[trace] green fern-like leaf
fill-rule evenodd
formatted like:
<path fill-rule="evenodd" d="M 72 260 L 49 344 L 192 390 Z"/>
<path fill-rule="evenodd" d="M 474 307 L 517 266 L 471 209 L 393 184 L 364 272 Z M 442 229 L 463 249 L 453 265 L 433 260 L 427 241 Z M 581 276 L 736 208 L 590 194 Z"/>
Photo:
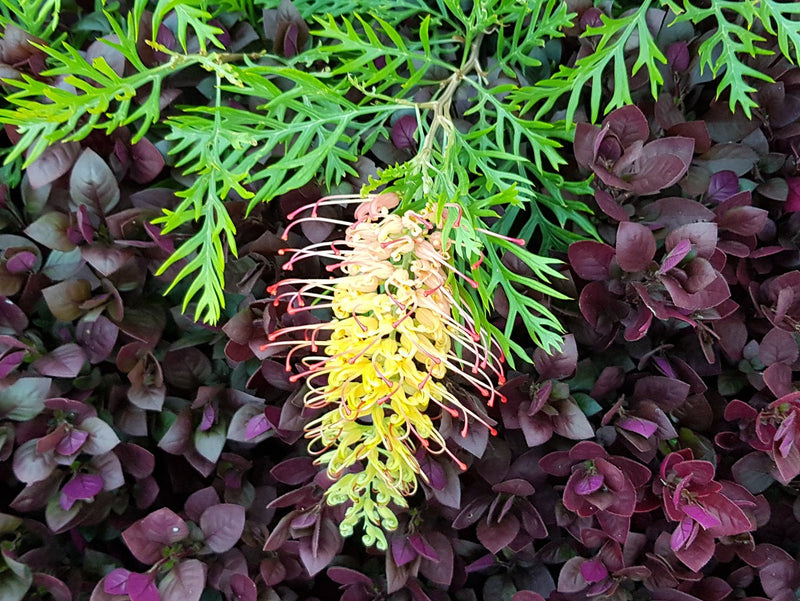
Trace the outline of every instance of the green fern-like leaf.
<path fill-rule="evenodd" d="M 648 0 L 629 15 L 615 19 L 604 16 L 602 26 L 587 28 L 584 36 L 600 36 L 593 52 L 583 57 L 572 67 L 563 65 L 552 77 L 521 89 L 514 97 L 523 103 L 525 112 L 536 108 L 536 118 L 540 118 L 551 110 L 562 95 L 569 95 L 565 119 L 567 124 L 571 124 L 584 91 L 590 88 L 590 119 L 596 121 L 600 113 L 601 95 L 609 76 L 613 77 L 613 92 L 611 98 L 603 109 L 604 113 L 632 102 L 628 80 L 642 68 L 646 68 L 650 81 L 652 94 L 657 97 L 657 90 L 663 79 L 658 69 L 657 62 L 666 63 L 666 58 L 656 44 L 647 25 L 646 14 L 651 5 Z M 629 74 L 626 64 L 626 46 L 634 35 L 638 36 L 638 55 Z"/>

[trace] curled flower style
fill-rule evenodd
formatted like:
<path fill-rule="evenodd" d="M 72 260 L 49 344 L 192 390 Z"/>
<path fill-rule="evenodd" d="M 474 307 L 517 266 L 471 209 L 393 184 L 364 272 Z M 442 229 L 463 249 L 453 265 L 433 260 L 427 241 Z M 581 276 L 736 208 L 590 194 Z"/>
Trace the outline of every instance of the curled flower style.
<path fill-rule="evenodd" d="M 466 469 L 447 447 L 445 440 L 434 424 L 435 408 L 463 421 L 463 437 L 471 420 L 480 422 L 497 434 L 485 418 L 466 407 L 448 388 L 446 377 L 456 375 L 473 386 L 491 404 L 504 397 L 495 390 L 494 380 L 504 383 L 502 353 L 485 332 L 478 332 L 471 310 L 459 299 L 450 283 L 452 277 L 470 278 L 454 269 L 450 261 L 450 244 L 443 238 L 433 212 L 390 213 L 400 202 L 393 192 L 363 198 L 349 196 L 327 197 L 288 216 L 292 221 L 284 233 L 303 221 L 320 219 L 317 207 L 337 203 L 359 203 L 344 239 L 291 250 L 293 256 L 283 267 L 290 271 L 297 262 L 312 256 L 334 260 L 326 269 L 341 274 L 328 280 L 284 279 L 269 290 L 277 303 L 287 302 L 287 312 L 329 310 L 330 320 L 273 331 L 266 347 L 286 351 L 286 371 L 292 371 L 292 355 L 303 354 L 301 371 L 290 376 L 293 381 L 305 379 L 308 389 L 304 399 L 306 407 L 327 410 L 306 427 L 309 448 L 334 482 L 325 495 L 331 505 L 352 501 L 340 528 L 344 536 L 351 535 L 356 524 L 363 523 L 365 544 L 385 548 L 386 540 L 381 527 L 393 530 L 398 523 L 389 503 L 406 506 L 405 498 L 416 491 L 419 476 L 425 479 L 414 453 L 419 446 L 432 453 L 445 453 Z"/>

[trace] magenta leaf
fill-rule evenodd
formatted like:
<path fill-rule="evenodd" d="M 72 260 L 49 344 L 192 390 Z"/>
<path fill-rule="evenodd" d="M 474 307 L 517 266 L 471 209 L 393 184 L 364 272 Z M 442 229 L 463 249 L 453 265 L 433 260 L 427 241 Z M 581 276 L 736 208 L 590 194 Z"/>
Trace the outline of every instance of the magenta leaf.
<path fill-rule="evenodd" d="M 94 474 L 78 474 L 64 486 L 61 492 L 60 501 L 61 508 L 66 511 L 70 510 L 76 501 L 81 500 L 92 500 L 103 488 L 103 480 L 101 476 Z"/>
<path fill-rule="evenodd" d="M 89 433 L 83 430 L 77 429 L 70 429 L 59 442 L 55 447 L 55 451 L 62 456 L 71 456 L 79 451 L 89 437 Z"/>
<path fill-rule="evenodd" d="M 580 571 L 584 579 L 589 583 L 600 582 L 606 579 L 609 574 L 608 570 L 602 562 L 597 560 L 592 560 L 588 561 L 584 561 L 580 567 Z"/>
<path fill-rule="evenodd" d="M 160 596 L 155 584 L 153 575 L 132 572 L 129 575 L 127 583 L 127 592 L 131 601 L 161 601 Z"/>
<path fill-rule="evenodd" d="M 586 473 L 584 476 L 576 478 L 573 489 L 576 494 L 583 496 L 588 495 L 600 489 L 604 482 L 603 476 L 598 474 L 591 475 Z"/>
<path fill-rule="evenodd" d="M 663 259 L 659 274 L 662 274 L 679 265 L 691 250 L 691 242 L 687 239 L 681 239 L 674 247 Z"/>
<path fill-rule="evenodd" d="M 104 582 L 104 592 L 114 595 L 122 595 L 127 594 L 127 585 L 131 572 L 128 570 L 121 568 L 115 569 L 106 576 Z"/>
<path fill-rule="evenodd" d="M 203 412 L 201 422 L 199 426 L 199 431 L 206 431 L 210 429 L 213 425 L 215 421 L 216 417 L 216 411 L 212 403 L 207 403 L 203 408 Z"/>
<path fill-rule="evenodd" d="M 648 438 L 656 432 L 658 428 L 657 424 L 648 420 L 636 417 L 626 417 L 616 422 L 616 426 L 629 431 L 634 432 L 646 438 Z"/>
<path fill-rule="evenodd" d="M 241 536 L 245 522 L 245 508 L 239 505 L 227 503 L 210 506 L 201 514 L 199 525 L 205 536 L 205 542 L 212 551 L 219 553 L 227 551 L 235 545 Z"/>
<path fill-rule="evenodd" d="M 724 201 L 739 192 L 739 178 L 735 172 L 728 170 L 723 170 L 715 173 L 710 177 L 706 200 L 713 203 L 719 203 Z"/>
<path fill-rule="evenodd" d="M 720 520 L 700 505 L 688 504 L 683 507 L 684 513 L 700 524 L 704 529 L 708 529 L 717 526 L 721 524 Z"/>

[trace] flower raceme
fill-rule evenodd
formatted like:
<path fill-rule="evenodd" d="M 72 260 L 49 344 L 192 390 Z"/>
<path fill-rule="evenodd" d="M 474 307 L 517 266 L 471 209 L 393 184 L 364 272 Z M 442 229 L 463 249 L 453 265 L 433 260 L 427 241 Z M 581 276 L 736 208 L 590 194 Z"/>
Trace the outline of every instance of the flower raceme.
<path fill-rule="evenodd" d="M 286 370 L 293 371 L 293 355 L 302 355 L 301 371 L 290 376 L 293 381 L 304 379 L 308 388 L 304 401 L 307 408 L 327 410 L 306 426 L 309 448 L 334 482 L 326 492 L 328 504 L 352 503 L 340 528 L 345 537 L 363 522 L 365 544 L 385 548 L 386 540 L 381 527 L 394 530 L 398 521 L 389 505 L 407 506 L 404 498 L 414 493 L 422 473 L 414 452 L 420 447 L 429 452 L 449 454 L 463 470 L 467 467 L 454 456 L 434 424 L 435 412 L 445 412 L 464 422 L 462 433 L 466 437 L 469 420 L 478 421 L 497 434 L 485 418 L 461 403 L 447 385 L 447 376 L 456 376 L 472 385 L 492 405 L 502 395 L 495 390 L 494 378 L 503 384 L 502 353 L 485 332 L 478 332 L 470 309 L 461 302 L 450 283 L 450 277 L 462 277 L 472 286 L 478 285 L 451 265 L 449 243 L 443 237 L 432 212 L 390 213 L 400 202 L 393 192 L 366 197 L 330 196 L 289 215 L 291 222 L 284 233 L 303 221 L 321 219 L 316 210 L 327 204 L 359 203 L 344 239 L 291 250 L 293 255 L 283 268 L 290 271 L 297 262 L 313 256 L 333 260 L 325 269 L 341 274 L 330 279 L 287 278 L 269 289 L 277 304 L 286 301 L 288 313 L 326 311 L 327 321 L 278 329 L 271 334 L 265 348 L 285 355 Z"/>

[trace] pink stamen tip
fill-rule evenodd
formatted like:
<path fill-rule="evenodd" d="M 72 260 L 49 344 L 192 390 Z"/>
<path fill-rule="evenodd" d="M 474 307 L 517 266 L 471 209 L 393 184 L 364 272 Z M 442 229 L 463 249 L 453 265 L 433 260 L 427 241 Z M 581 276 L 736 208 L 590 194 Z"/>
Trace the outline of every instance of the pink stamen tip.
<path fill-rule="evenodd" d="M 489 428 L 489 431 L 492 436 L 496 436 L 498 435 L 498 431 L 494 428 Z"/>
<path fill-rule="evenodd" d="M 289 377 L 289 381 L 292 383 L 294 383 L 296 382 L 303 377 L 302 374 L 296 374 Z"/>
<path fill-rule="evenodd" d="M 459 413 L 457 410 L 450 408 L 446 408 L 447 410 L 453 418 L 457 418 L 459 417 Z"/>
<path fill-rule="evenodd" d="M 425 449 L 426 447 L 426 449 L 430 447 L 430 444 L 427 439 L 421 438 L 420 437 L 420 442 Z"/>
<path fill-rule="evenodd" d="M 461 471 L 467 471 L 467 468 L 466 464 L 457 459 L 455 459 L 456 462 Z"/>
<path fill-rule="evenodd" d="M 463 427 L 461 431 L 461 434 L 462 438 L 466 438 L 468 433 L 468 423 L 465 418 L 465 422 Z"/>
<path fill-rule="evenodd" d="M 498 381 L 499 385 L 501 385 L 505 384 L 507 380 L 503 374 L 500 374 Z"/>
<path fill-rule="evenodd" d="M 261 351 L 265 351 L 268 347 L 270 345 L 266 344 L 263 344 L 259 346 L 259 350 Z"/>
<path fill-rule="evenodd" d="M 492 407 L 494 406 L 494 399 L 492 398 L 488 401 L 487 402 L 487 406 L 491 408 Z"/>
<path fill-rule="evenodd" d="M 286 241 L 288 241 L 288 232 L 284 232 L 281 236 L 281 240 Z"/>
<path fill-rule="evenodd" d="M 484 261 L 484 255 L 481 254 L 479 258 L 476 262 L 471 265 L 471 269 L 473 270 L 477 270 L 481 265 Z"/>

